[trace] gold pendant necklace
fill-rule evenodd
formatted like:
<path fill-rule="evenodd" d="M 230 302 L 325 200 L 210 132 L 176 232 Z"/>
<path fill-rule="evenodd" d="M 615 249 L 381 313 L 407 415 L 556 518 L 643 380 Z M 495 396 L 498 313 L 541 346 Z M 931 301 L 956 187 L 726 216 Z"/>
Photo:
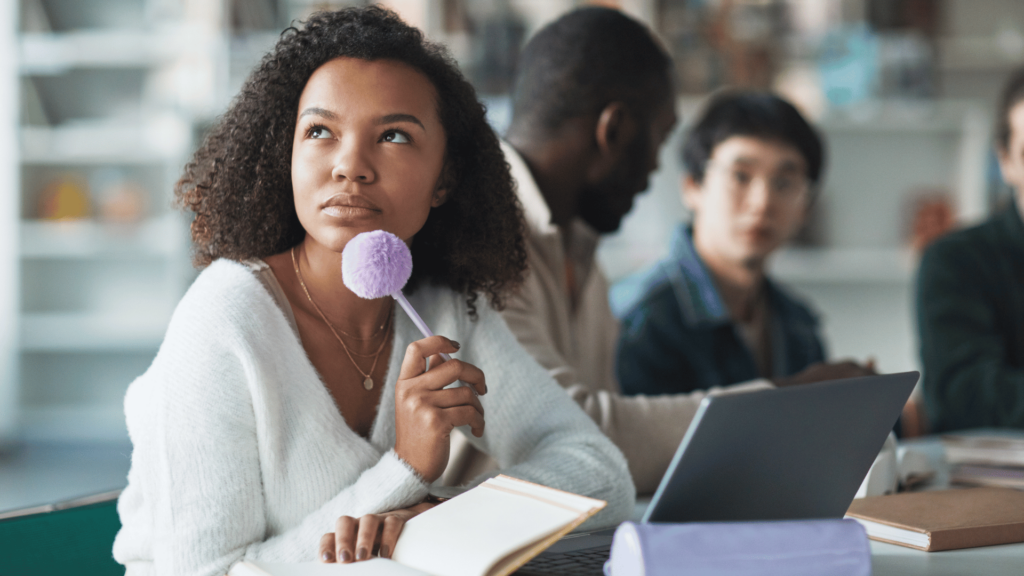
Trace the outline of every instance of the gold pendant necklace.
<path fill-rule="evenodd" d="M 368 391 L 374 388 L 374 382 L 371 375 L 374 371 L 380 355 L 385 345 L 388 341 L 388 335 L 390 334 L 392 324 L 389 320 L 393 317 L 390 310 L 388 316 L 375 335 L 363 340 L 372 340 L 383 328 L 386 323 L 388 328 L 380 345 L 373 357 L 373 362 L 369 371 L 365 372 L 361 369 L 336 329 L 329 321 L 321 310 L 313 300 L 303 280 L 295 255 L 295 247 L 293 246 L 290 252 L 295 272 L 301 286 L 310 303 L 342 346 L 348 357 L 358 372 L 364 377 L 363 388 Z"/>

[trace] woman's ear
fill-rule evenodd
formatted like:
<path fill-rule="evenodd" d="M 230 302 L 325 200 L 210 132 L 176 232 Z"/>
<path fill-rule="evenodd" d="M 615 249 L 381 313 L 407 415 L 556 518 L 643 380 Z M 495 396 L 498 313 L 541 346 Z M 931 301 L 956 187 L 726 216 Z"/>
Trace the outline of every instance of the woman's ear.
<path fill-rule="evenodd" d="M 442 170 L 435 185 L 431 200 L 431 208 L 436 208 L 441 206 L 447 201 L 450 189 L 455 185 L 455 178 L 454 169 L 449 160 L 446 152 L 443 162 Z"/>
<path fill-rule="evenodd" d="M 442 205 L 446 202 L 448 194 L 448 190 L 446 188 L 442 188 L 438 187 L 433 193 L 431 201 L 431 207 L 434 208 L 440 207 Z"/>

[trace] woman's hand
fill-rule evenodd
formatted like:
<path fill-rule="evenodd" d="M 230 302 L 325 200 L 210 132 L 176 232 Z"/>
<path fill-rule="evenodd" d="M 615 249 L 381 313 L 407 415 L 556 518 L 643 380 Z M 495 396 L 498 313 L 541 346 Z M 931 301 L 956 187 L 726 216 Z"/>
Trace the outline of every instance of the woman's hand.
<path fill-rule="evenodd" d="M 424 502 L 409 508 L 396 510 L 381 514 L 368 514 L 358 519 L 348 516 L 342 516 L 336 521 L 335 532 L 324 534 L 319 545 L 318 556 L 324 563 L 338 562 L 345 563 L 369 559 L 376 550 L 381 558 L 389 558 L 393 550 L 406 521 L 422 512 L 431 508 L 436 504 Z"/>
<path fill-rule="evenodd" d="M 482 436 L 484 429 L 484 411 L 477 394 L 486 394 L 485 376 L 479 368 L 457 359 L 443 361 L 439 354 L 457 352 L 459 345 L 439 335 L 412 342 L 407 348 L 396 387 L 395 400 L 396 454 L 418 472 L 428 484 L 439 478 L 448 463 L 451 431 L 456 427 L 468 425 L 476 437 Z M 443 388 L 459 379 L 467 385 L 450 389 Z M 430 369 L 426 370 L 428 358 Z"/>

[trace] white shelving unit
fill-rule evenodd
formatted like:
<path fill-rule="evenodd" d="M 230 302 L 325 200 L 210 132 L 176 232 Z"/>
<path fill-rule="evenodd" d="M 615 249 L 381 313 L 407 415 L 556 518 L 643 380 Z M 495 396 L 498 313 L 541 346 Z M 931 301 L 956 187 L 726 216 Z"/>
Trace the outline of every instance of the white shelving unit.
<path fill-rule="evenodd" d="M 173 185 L 204 128 L 225 109 L 253 65 L 274 45 L 286 23 L 311 11 L 314 3 L 285 0 L 1 0 L 0 47 L 17 58 L 0 60 L 0 153 L 0 225 L 0 332 L 0 445 L 17 441 L 126 442 L 122 405 L 125 387 L 148 367 L 161 342 L 172 311 L 195 275 L 189 261 L 188 218 L 171 206 Z M 40 194 L 64 177 L 90 188 L 92 216 L 77 221 L 50 221 L 40 218 Z M 143 191 L 143 215 L 129 224 L 113 222 L 101 209 L 112 179 Z"/>
<path fill-rule="evenodd" d="M 17 274 L 11 284 L 17 293 L 16 359 L 19 370 L 16 409 L 6 436 L 29 441 L 127 441 L 121 405 L 126 386 L 146 369 L 158 349 L 171 314 L 194 274 L 189 263 L 186 219 L 171 207 L 171 190 L 193 145 L 193 126 L 211 114 L 226 99 L 215 79 L 226 75 L 228 41 L 221 29 L 221 3 L 161 0 L 81 0 L 71 10 L 64 0 L 19 0 L 19 9 L 31 11 L 36 24 L 63 9 L 51 31 L 25 31 L 17 38 L 17 82 L 24 98 L 15 172 L 21 176 L 14 210 Z M 69 177 L 89 185 L 93 215 L 76 221 L 41 220 L 38 197 L 50 182 Z M 102 217 L 100 183 L 112 180 L 141 191 L 142 216 L 127 223 Z M 136 21 L 105 21 L 106 15 L 123 14 L 135 10 Z M 0 414 L 11 402 L 0 397 Z M 5 431 L 0 415 L 0 435 Z"/>
<path fill-rule="evenodd" d="M 18 361 L 20 356 L 18 347 L 19 271 L 18 261 L 19 183 L 17 126 L 18 122 L 18 76 L 17 63 L 12 57 L 0 58 L 0 452 L 6 445 L 14 442 L 18 433 L 19 378 Z M 0 54 L 15 54 L 17 47 L 17 4 L 12 0 L 0 0 Z"/>

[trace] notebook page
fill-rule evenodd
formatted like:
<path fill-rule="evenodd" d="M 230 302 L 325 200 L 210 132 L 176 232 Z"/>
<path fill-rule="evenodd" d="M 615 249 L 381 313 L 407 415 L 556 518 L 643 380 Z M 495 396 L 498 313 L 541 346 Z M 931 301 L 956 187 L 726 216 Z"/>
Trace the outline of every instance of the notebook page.
<path fill-rule="evenodd" d="M 593 508 L 603 507 L 603 502 L 499 476 L 408 521 L 392 556 L 396 561 L 425 572 L 442 576 L 483 576 L 494 563 L 515 551 L 556 532 Z"/>

